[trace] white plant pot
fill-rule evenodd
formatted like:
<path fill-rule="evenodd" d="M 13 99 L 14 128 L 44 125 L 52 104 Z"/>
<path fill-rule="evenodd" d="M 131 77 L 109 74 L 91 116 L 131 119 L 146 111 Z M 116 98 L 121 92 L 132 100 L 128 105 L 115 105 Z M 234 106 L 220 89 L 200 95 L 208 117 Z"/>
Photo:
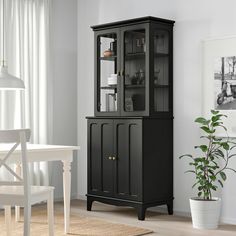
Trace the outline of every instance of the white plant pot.
<path fill-rule="evenodd" d="M 202 229 L 215 229 L 218 227 L 220 215 L 221 207 L 221 199 L 219 198 L 212 198 L 214 199 L 210 201 L 208 200 L 202 200 L 199 198 L 194 198 L 190 199 L 190 204 L 192 219 L 193 228 Z"/>

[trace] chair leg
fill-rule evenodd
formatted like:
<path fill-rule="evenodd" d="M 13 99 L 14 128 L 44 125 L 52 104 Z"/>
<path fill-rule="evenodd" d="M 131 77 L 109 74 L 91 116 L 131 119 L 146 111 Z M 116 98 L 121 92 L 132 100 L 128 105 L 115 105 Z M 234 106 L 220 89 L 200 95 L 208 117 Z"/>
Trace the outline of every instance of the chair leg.
<path fill-rule="evenodd" d="M 47 208 L 48 220 L 49 232 L 49 236 L 54 236 L 54 206 L 53 191 L 51 191 L 48 197 L 47 204 Z"/>
<path fill-rule="evenodd" d="M 15 221 L 18 222 L 20 221 L 20 208 L 19 206 L 15 206 Z M 22 171 L 21 164 L 17 163 L 19 164 L 15 164 L 15 170 L 16 174 L 20 176 L 22 175 Z M 17 180 L 16 177 L 15 180 Z"/>
<path fill-rule="evenodd" d="M 20 207 L 19 206 L 15 206 L 15 221 L 18 222 L 20 221 Z"/>
<path fill-rule="evenodd" d="M 24 236 L 30 236 L 30 229 L 31 213 L 31 206 L 32 205 L 28 204 L 24 207 Z"/>
<path fill-rule="evenodd" d="M 10 236 L 11 234 L 11 206 L 4 206 L 5 210 L 5 220 L 6 228 L 7 236 Z"/>

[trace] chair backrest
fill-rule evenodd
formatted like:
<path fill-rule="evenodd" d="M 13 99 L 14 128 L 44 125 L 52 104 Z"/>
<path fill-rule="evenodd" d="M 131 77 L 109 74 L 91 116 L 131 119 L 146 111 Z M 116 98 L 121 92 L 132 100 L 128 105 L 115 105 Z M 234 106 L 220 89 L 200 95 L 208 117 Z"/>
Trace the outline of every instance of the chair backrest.
<path fill-rule="evenodd" d="M 27 143 L 28 142 L 30 138 L 30 129 L 18 129 L 14 130 L 0 130 L 0 143 L 20 143 L 21 141 L 20 133 L 21 135 L 21 133 L 25 133 L 25 138 Z"/>
<path fill-rule="evenodd" d="M 23 185 L 24 187 L 25 194 L 28 195 L 29 193 L 28 188 L 29 190 L 29 173 L 27 155 L 27 147 L 26 142 L 28 142 L 30 138 L 30 130 L 28 129 L 18 129 L 16 130 L 0 130 L 0 143 L 12 143 L 12 146 L 8 152 L 3 159 L 0 160 L 0 169 L 4 166 L 7 170 L 15 179 L 15 181 L 0 181 L 0 185 L 6 185 L 4 186 L 11 185 L 15 186 L 18 185 Z M 20 160 L 22 165 L 23 177 L 17 174 L 6 162 L 10 159 L 11 155 L 16 149 L 20 144 L 21 148 L 21 160 Z"/>

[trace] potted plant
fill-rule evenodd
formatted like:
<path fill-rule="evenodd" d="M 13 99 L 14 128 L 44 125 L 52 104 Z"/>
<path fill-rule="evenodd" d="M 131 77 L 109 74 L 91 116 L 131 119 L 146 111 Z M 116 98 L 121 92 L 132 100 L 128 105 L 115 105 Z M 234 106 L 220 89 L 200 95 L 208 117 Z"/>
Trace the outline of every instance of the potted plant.
<path fill-rule="evenodd" d="M 199 117 L 194 121 L 200 125 L 200 129 L 205 133 L 201 137 L 204 141 L 204 143 L 194 147 L 199 150 L 199 155 L 195 156 L 188 154 L 183 155 L 178 158 L 188 157 L 190 161 L 189 164 L 191 168 L 185 172 L 195 174 L 195 181 L 192 187 L 196 187 L 198 191 L 198 196 L 190 199 L 190 204 L 193 226 L 194 228 L 205 229 L 214 229 L 218 227 L 221 205 L 221 199 L 213 196 L 213 192 L 217 190 L 219 187 L 223 187 L 223 182 L 227 179 L 226 171 L 231 171 L 236 172 L 236 171 L 228 166 L 230 159 L 236 155 L 231 152 L 236 147 L 235 143 L 230 140 L 227 134 L 227 130 L 223 123 L 222 119 L 228 117 L 218 111 L 212 110 L 210 120 L 203 117 Z M 221 138 L 216 136 L 216 131 L 219 129 L 223 129 L 227 138 Z"/>

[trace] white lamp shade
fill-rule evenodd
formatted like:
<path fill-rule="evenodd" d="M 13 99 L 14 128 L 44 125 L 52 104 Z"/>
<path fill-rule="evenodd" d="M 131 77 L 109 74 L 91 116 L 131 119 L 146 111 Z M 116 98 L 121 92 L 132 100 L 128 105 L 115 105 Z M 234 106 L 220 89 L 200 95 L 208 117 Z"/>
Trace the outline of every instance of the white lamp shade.
<path fill-rule="evenodd" d="M 24 83 L 23 80 L 20 79 L 16 77 L 9 74 L 6 66 L 2 66 L 0 72 L 0 90 L 21 90 L 25 89 Z"/>

